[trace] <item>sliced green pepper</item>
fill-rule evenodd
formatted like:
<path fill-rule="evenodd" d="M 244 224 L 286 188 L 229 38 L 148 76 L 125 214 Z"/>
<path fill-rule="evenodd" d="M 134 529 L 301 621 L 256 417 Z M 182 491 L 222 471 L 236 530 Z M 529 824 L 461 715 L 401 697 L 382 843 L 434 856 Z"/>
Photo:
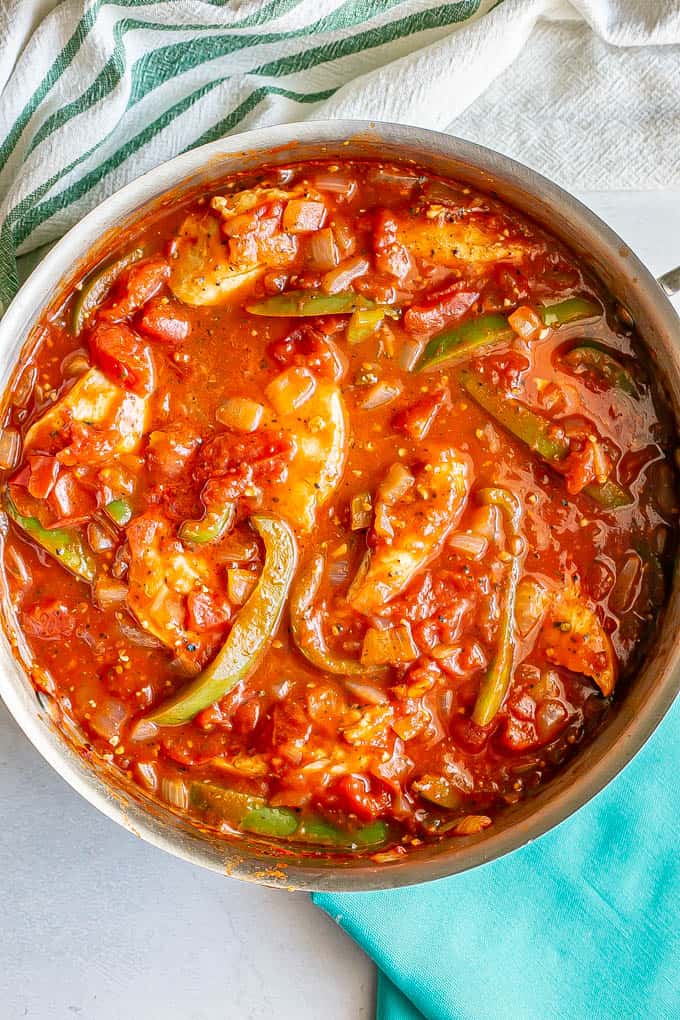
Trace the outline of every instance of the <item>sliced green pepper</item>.
<path fill-rule="evenodd" d="M 36 517 L 24 517 L 19 513 L 8 494 L 5 503 L 6 510 L 11 519 L 20 527 L 39 545 L 67 569 L 77 576 L 89 582 L 94 579 L 96 570 L 95 562 L 86 548 L 81 535 L 77 529 L 58 528 L 52 529 L 45 528 Z"/>
<path fill-rule="evenodd" d="M 569 444 L 567 439 L 557 433 L 553 425 L 547 420 L 519 403 L 498 392 L 486 383 L 476 374 L 468 370 L 462 370 L 459 377 L 461 384 L 471 397 L 497 422 L 541 457 L 551 463 L 562 460 L 569 453 Z"/>
<path fill-rule="evenodd" d="M 236 511 L 234 504 L 228 504 L 223 510 L 214 512 L 207 512 L 201 520 L 183 522 L 178 531 L 180 540 L 194 544 L 206 544 L 219 541 L 227 530 L 233 523 Z"/>
<path fill-rule="evenodd" d="M 354 311 L 349 321 L 347 328 L 347 341 L 351 344 L 356 344 L 370 338 L 375 332 L 382 322 L 385 316 L 385 310 L 382 308 L 374 308 L 370 309 L 358 309 Z"/>
<path fill-rule="evenodd" d="M 299 290 L 282 293 L 245 306 L 247 311 L 254 315 L 278 317 L 328 315 L 337 314 L 348 314 L 360 310 L 376 309 L 375 302 L 351 291 L 330 294 L 309 290 Z"/>
<path fill-rule="evenodd" d="M 196 809 L 203 811 L 210 810 L 236 828 L 260 835 L 288 839 L 297 842 L 350 850 L 383 844 L 388 836 L 387 824 L 379 820 L 352 830 L 340 829 L 318 815 L 302 815 L 290 808 L 269 806 L 264 798 L 229 789 L 208 781 L 192 783 L 189 800 Z"/>
<path fill-rule="evenodd" d="M 478 376 L 467 370 L 462 370 L 459 377 L 461 384 L 468 394 L 498 423 L 514 436 L 522 441 L 545 461 L 554 466 L 564 459 L 569 451 L 569 444 L 566 438 L 556 433 L 552 424 L 546 419 L 514 400 L 498 393 Z M 603 483 L 591 483 L 582 490 L 592 499 L 605 509 L 615 509 L 631 504 L 631 496 L 614 481 L 609 479 Z"/>
<path fill-rule="evenodd" d="M 548 306 L 540 306 L 538 310 L 545 325 L 551 327 L 563 325 L 579 319 L 598 317 L 603 313 L 602 307 L 596 302 L 590 299 L 578 297 L 572 297 Z"/>
<path fill-rule="evenodd" d="M 472 715 L 472 720 L 479 726 L 486 726 L 493 720 L 503 703 L 511 682 L 514 657 L 515 637 L 514 633 L 516 596 L 521 570 L 521 552 L 512 555 L 510 568 L 506 582 L 505 599 L 500 618 L 498 637 L 498 650 L 481 684 Z M 483 504 L 490 504 L 499 506 L 507 517 L 513 537 L 517 537 L 522 513 L 521 504 L 517 496 L 505 489 L 499 488 L 488 488 L 479 491 L 478 497 Z"/>
<path fill-rule="evenodd" d="M 108 516 L 118 525 L 122 527 L 128 524 L 132 517 L 132 507 L 127 499 L 121 497 L 106 504 L 104 509 Z"/>
<path fill-rule="evenodd" d="M 634 397 L 638 397 L 638 389 L 630 372 L 606 350 L 604 346 L 593 341 L 585 341 L 570 350 L 561 360 L 576 368 L 583 367 L 590 370 L 602 380 L 611 386 L 624 392 Z"/>
<path fill-rule="evenodd" d="M 321 613 L 313 604 L 318 593 L 325 567 L 325 557 L 323 553 L 316 553 L 311 559 L 296 581 L 291 592 L 290 606 L 291 631 L 295 643 L 301 653 L 312 665 L 321 670 L 335 675 L 354 676 L 378 675 L 386 673 L 383 667 L 373 668 L 362 665 L 358 660 L 337 657 L 328 649 L 323 632 Z"/>
<path fill-rule="evenodd" d="M 128 253 L 117 260 L 95 271 L 86 279 L 74 304 L 72 314 L 72 330 L 75 337 L 79 336 L 93 312 L 101 303 L 120 274 L 131 265 L 142 257 L 143 253 L 142 249 L 138 248 Z"/>
<path fill-rule="evenodd" d="M 465 322 L 432 338 L 427 345 L 415 367 L 416 371 L 432 368 L 455 358 L 467 357 L 480 348 L 515 336 L 506 318 L 498 314 L 485 314 Z"/>
<path fill-rule="evenodd" d="M 202 710 L 221 698 L 239 682 L 248 676 L 258 665 L 277 629 L 289 591 L 297 560 L 297 547 L 292 531 L 284 521 L 272 515 L 260 514 L 252 517 L 250 521 L 263 540 L 265 547 L 265 563 L 254 590 L 239 612 L 224 644 L 209 666 L 177 694 L 147 716 L 148 720 L 162 726 L 179 725 L 191 719 Z"/>

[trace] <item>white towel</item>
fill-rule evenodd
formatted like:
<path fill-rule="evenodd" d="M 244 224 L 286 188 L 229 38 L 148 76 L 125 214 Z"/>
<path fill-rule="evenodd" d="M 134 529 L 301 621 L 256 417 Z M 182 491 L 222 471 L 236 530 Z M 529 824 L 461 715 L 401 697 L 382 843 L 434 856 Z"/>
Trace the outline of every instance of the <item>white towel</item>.
<path fill-rule="evenodd" d="M 162 161 L 197 144 L 237 130 L 306 118 L 351 117 L 391 120 L 448 130 L 510 154 L 572 189 L 680 187 L 680 0 L 460 0 L 438 4 L 428 0 L 251 0 L 221 4 L 191 0 L 65 0 L 49 12 L 54 0 L 0 0 L 0 310 L 18 286 L 14 257 L 51 242 L 112 191 Z"/>

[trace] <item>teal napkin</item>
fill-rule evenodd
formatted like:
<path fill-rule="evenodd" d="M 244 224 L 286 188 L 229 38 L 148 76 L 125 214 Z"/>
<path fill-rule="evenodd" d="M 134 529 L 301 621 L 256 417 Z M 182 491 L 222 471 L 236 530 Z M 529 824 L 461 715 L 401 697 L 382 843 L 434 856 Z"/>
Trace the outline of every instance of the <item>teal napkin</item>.
<path fill-rule="evenodd" d="M 628 768 L 595 799 L 540 840 L 491 864 L 459 876 L 419 886 L 374 893 L 314 895 L 313 899 L 363 947 L 379 967 L 376 1020 L 565 1020 L 678 1020 L 680 1007 L 680 701 Z"/>

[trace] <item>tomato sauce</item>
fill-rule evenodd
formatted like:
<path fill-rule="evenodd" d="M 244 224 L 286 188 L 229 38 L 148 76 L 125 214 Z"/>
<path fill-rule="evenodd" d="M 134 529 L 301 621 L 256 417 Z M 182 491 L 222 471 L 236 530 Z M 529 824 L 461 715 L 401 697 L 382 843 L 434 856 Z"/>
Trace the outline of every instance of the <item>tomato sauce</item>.
<path fill-rule="evenodd" d="M 662 610 L 676 536 L 674 429 L 630 320 L 562 244 L 496 198 L 404 166 L 318 162 L 243 175 L 139 222 L 105 263 L 93 267 L 46 312 L 8 393 L 0 447 L 6 517 L 3 560 L 16 629 L 35 685 L 50 692 L 96 755 L 115 765 L 147 795 L 224 834 L 241 832 L 323 852 L 368 853 L 384 861 L 425 840 L 474 835 L 492 826 L 499 811 L 534 792 L 598 730 L 642 658 Z"/>

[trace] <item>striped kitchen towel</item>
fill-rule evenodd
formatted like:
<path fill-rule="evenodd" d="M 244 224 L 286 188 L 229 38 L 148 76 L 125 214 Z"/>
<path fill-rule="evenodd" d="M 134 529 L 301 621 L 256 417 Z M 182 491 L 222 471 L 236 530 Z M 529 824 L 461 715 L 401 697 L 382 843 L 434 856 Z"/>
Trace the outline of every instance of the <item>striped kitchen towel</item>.
<path fill-rule="evenodd" d="M 669 141 L 680 136 L 680 0 L 449 0 L 230 0 L 63 0 L 1 0 L 0 21 L 0 313 L 15 293 L 19 277 L 15 256 L 35 252 L 33 258 L 108 194 L 165 159 L 234 131 L 304 118 L 359 117 L 408 122 L 455 132 L 512 154 L 571 187 L 640 187 L 680 185 L 680 153 Z"/>

